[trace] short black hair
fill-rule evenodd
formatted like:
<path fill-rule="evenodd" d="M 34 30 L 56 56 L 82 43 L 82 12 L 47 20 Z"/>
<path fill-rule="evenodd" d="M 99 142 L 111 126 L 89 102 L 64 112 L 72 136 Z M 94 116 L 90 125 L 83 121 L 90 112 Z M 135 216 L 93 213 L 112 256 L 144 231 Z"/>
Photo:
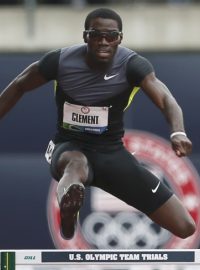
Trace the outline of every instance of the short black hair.
<path fill-rule="evenodd" d="M 94 10 L 88 14 L 85 20 L 85 26 L 84 24 L 85 30 L 88 30 L 90 25 L 91 20 L 99 17 L 100 18 L 111 19 L 117 21 L 118 25 L 119 31 L 122 31 L 122 20 L 121 18 L 114 10 L 106 8 L 99 8 Z"/>

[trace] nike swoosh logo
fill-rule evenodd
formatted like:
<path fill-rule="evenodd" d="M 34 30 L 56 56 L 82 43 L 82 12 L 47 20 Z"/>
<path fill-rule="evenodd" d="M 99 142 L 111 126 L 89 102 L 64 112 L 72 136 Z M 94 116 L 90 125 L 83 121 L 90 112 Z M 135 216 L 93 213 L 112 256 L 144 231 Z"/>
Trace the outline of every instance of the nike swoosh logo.
<path fill-rule="evenodd" d="M 117 76 L 119 74 L 115 74 L 113 75 L 107 76 L 107 73 L 104 77 L 104 80 L 108 80 L 113 78 Z"/>
<path fill-rule="evenodd" d="M 152 193 L 156 193 L 156 191 L 157 191 L 159 187 L 161 182 L 159 180 L 159 182 L 155 188 L 153 190 L 152 188 Z"/>

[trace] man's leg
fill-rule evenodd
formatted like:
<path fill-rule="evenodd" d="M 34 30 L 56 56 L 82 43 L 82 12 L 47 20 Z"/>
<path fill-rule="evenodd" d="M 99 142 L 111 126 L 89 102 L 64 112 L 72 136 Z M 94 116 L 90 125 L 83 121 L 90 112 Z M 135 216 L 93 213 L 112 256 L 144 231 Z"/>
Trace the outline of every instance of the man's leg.
<path fill-rule="evenodd" d="M 60 206 L 61 228 L 61 233 L 65 239 L 71 239 L 74 234 L 77 221 L 77 216 L 80 209 L 83 203 L 84 197 L 84 185 L 88 179 L 89 169 L 87 159 L 83 153 L 73 150 L 75 151 L 66 151 L 61 154 L 56 163 L 57 171 L 61 178 L 58 183 L 57 192 L 57 196 L 58 202 Z"/>
<path fill-rule="evenodd" d="M 149 216 L 153 221 L 171 232 L 175 235 L 181 238 L 186 238 L 192 235 L 195 231 L 196 227 L 194 222 L 192 218 L 187 211 L 183 206 L 181 202 L 177 197 L 176 195 L 173 195 L 160 207 L 151 214 Z"/>
<path fill-rule="evenodd" d="M 107 154 L 101 153 L 97 164 L 95 164 L 95 184 L 96 186 L 117 197 L 128 204 L 136 208 L 147 215 L 156 223 L 162 227 L 165 228 L 178 237 L 185 238 L 191 235 L 195 232 L 195 224 L 192 218 L 181 202 L 173 192 L 167 188 L 167 186 L 163 183 L 162 179 L 159 179 L 142 165 L 126 150 L 123 149 L 115 152 L 115 155 L 106 153 Z"/>

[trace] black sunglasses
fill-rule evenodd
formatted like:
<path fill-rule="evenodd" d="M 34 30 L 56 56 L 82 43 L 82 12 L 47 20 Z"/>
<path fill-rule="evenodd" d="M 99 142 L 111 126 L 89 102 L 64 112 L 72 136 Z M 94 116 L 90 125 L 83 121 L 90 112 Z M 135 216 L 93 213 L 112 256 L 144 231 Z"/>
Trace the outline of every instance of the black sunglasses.
<path fill-rule="evenodd" d="M 84 33 L 85 34 L 90 38 L 88 39 L 96 40 L 94 41 L 99 41 L 103 38 L 105 38 L 107 42 L 113 42 L 118 40 L 118 38 L 122 33 L 122 32 L 114 30 L 115 31 L 108 31 L 104 32 L 97 30 L 85 30 Z"/>

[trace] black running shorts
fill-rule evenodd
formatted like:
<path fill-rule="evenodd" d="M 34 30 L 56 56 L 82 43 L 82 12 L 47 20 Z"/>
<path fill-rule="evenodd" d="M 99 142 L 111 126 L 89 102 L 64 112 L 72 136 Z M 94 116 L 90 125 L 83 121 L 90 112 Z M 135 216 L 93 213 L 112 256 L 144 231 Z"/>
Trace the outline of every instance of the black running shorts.
<path fill-rule="evenodd" d="M 105 152 L 101 152 L 95 149 L 86 149 L 79 144 L 69 142 L 65 142 L 56 145 L 55 149 L 52 156 L 51 166 L 50 166 L 52 175 L 55 180 L 59 181 L 56 166 L 57 161 L 61 153 L 72 150 L 80 150 L 87 157 L 90 170 L 88 181 L 88 185 L 98 187 L 122 200 L 123 201 L 148 215 L 155 211 L 157 209 L 171 197 L 173 193 L 164 183 L 137 161 L 137 159 L 122 146 L 112 151 Z"/>

